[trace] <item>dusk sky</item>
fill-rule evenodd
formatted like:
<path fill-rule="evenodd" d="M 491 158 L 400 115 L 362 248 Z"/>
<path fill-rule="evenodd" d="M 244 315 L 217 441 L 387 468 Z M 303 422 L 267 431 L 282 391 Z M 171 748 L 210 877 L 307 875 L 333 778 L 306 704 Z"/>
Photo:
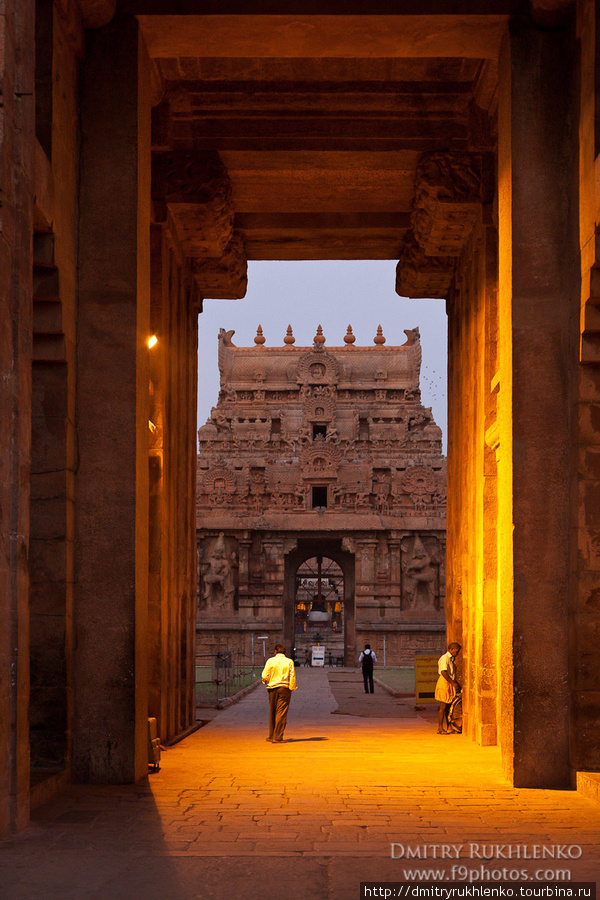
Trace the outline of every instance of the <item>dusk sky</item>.
<path fill-rule="evenodd" d="M 199 368 L 198 425 L 204 424 L 217 400 L 219 385 L 217 357 L 217 339 L 219 328 L 235 329 L 233 343 L 238 346 L 252 346 L 258 323 L 262 325 L 267 347 L 282 345 L 288 324 L 292 325 L 297 346 L 311 346 L 318 325 L 322 324 L 327 346 L 342 346 L 348 324 L 352 325 L 357 345 L 371 345 L 380 323 L 388 345 L 402 345 L 405 341 L 404 329 L 419 326 L 422 346 L 421 390 L 423 405 L 432 407 L 435 422 L 442 428 L 445 453 L 447 444 L 447 322 L 444 300 L 412 300 L 398 297 L 394 290 L 396 262 L 392 260 L 378 261 L 354 261 L 286 261 L 250 262 L 248 268 L 248 291 L 244 300 L 206 300 L 199 321 Z"/>

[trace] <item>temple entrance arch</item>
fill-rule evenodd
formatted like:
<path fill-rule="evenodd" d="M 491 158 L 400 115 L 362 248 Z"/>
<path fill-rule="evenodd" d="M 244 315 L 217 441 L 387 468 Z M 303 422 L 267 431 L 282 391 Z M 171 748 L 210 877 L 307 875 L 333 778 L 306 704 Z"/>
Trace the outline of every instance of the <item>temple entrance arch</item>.
<path fill-rule="evenodd" d="M 345 641 L 344 576 L 341 568 L 333 559 L 320 555 L 307 558 L 297 569 L 295 579 L 294 616 L 294 647 L 296 659 L 303 662 L 310 653 L 311 645 L 318 644 L 325 647 L 325 661 L 330 664 L 344 659 Z"/>
<path fill-rule="evenodd" d="M 299 539 L 296 547 L 286 555 L 284 571 L 284 636 L 291 649 L 295 648 L 298 660 L 302 662 L 313 644 L 325 645 L 325 659 L 327 663 L 331 652 L 333 660 L 340 657 L 345 665 L 353 665 L 355 655 L 355 614 L 354 609 L 355 565 L 354 554 L 342 548 L 343 538 L 322 540 L 316 537 Z"/>

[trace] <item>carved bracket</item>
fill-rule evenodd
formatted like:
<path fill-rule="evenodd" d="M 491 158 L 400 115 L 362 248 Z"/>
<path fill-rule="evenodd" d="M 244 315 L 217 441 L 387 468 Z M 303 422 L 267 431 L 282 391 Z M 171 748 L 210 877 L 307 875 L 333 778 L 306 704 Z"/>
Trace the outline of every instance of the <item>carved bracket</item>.
<path fill-rule="evenodd" d="M 476 224 L 482 219 L 482 193 L 481 160 L 479 156 L 470 154 L 430 153 L 423 156 L 417 170 L 413 208 L 411 215 L 412 230 L 407 233 L 397 269 L 396 290 L 399 295 L 415 298 L 446 298 L 454 277 L 455 261 L 461 254 Z"/>
<path fill-rule="evenodd" d="M 197 152 L 178 150 L 153 153 L 152 184 L 152 198 L 155 206 L 164 204 L 170 212 L 186 255 L 192 258 L 218 258 L 222 256 L 233 237 L 233 227 L 234 213 L 231 187 L 227 171 L 216 151 Z"/>
<path fill-rule="evenodd" d="M 412 229 L 415 239 L 427 257 L 459 257 L 474 226 L 481 216 L 481 180 L 479 159 L 469 154 L 453 154 L 433 153 L 424 155 L 417 170 L 415 186 L 415 197 L 411 218 Z"/>
<path fill-rule="evenodd" d="M 413 233 L 409 231 L 402 249 L 396 271 L 396 293 L 400 296 L 414 298 L 446 298 L 454 276 L 455 259 L 451 257 L 433 257 L 427 256 L 415 239 Z"/>
<path fill-rule="evenodd" d="M 245 296 L 247 288 L 247 261 L 243 237 L 240 233 L 236 232 L 227 246 L 222 256 L 218 259 L 192 260 L 192 270 L 199 290 L 203 297 L 214 299 L 241 299 Z"/>

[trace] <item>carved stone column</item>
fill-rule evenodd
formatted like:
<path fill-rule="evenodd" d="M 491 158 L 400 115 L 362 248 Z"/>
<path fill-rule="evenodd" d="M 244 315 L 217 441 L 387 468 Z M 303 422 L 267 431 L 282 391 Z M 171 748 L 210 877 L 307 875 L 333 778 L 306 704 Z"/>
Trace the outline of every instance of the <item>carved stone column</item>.
<path fill-rule="evenodd" d="M 570 559 L 574 558 L 571 483 L 574 462 L 571 455 L 574 364 L 577 357 L 580 287 L 577 205 L 573 203 L 578 177 L 577 125 L 572 93 L 575 75 L 574 38 L 569 29 L 547 32 L 521 20 L 513 22 L 501 61 L 499 120 L 499 169 L 502 175 L 499 197 L 500 230 L 499 253 L 500 288 L 499 459 L 500 532 L 501 658 L 509 660 L 514 652 L 512 671 L 501 671 L 500 736 L 506 762 L 517 786 L 554 787 L 569 785 L 569 631 Z M 580 722 L 581 731 L 592 724 Z M 512 511 L 506 502 L 512 495 Z"/>
<path fill-rule="evenodd" d="M 374 596 L 375 584 L 375 557 L 378 541 L 374 539 L 358 539 L 357 543 L 356 564 L 356 616 L 357 624 L 362 624 L 365 616 L 370 619 L 374 613 L 374 609 L 379 606 Z"/>
<path fill-rule="evenodd" d="M 3 106 L 2 135 L 0 141 L 0 193 L 2 197 L 2 242 L 0 256 L 0 272 L 3 288 L 0 306 L 0 461 L 0 655 L 0 837 L 11 828 L 23 829 L 28 822 L 30 779 L 29 692 L 30 667 L 29 642 L 30 613 L 28 569 L 32 386 L 32 363 L 31 346 L 33 299 L 32 273 L 33 269 L 32 247 L 34 179 L 35 114 L 33 62 L 35 58 L 35 5 L 9 0 L 3 7 L 0 23 L 0 41 L 3 48 L 0 60 Z M 60 648 L 53 645 L 52 655 L 58 657 Z"/>
<path fill-rule="evenodd" d="M 89 33 L 86 59 L 82 69 L 79 278 L 77 420 L 79 463 L 76 478 L 76 553 L 74 687 L 74 780 L 102 783 L 134 782 L 147 774 L 148 661 L 147 656 L 148 570 L 148 383 L 148 351 L 150 295 L 150 98 L 145 91 L 150 69 L 134 18 L 123 18 L 101 31 Z"/>

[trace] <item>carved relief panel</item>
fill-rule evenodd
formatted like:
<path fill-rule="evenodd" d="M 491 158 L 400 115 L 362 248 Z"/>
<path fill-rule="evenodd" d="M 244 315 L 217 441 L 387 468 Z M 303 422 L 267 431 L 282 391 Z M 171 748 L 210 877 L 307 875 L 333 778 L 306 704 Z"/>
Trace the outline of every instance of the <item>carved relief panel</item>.
<path fill-rule="evenodd" d="M 239 563 L 239 550 L 237 540 L 220 532 L 218 537 L 207 538 L 201 542 L 198 553 L 199 561 L 200 588 L 199 593 L 199 610 L 210 612 L 223 611 L 233 611 L 238 605 Z"/>
<path fill-rule="evenodd" d="M 414 466 L 407 469 L 402 479 L 402 489 L 409 497 L 416 509 L 421 510 L 431 505 L 438 490 L 438 481 L 434 470 L 425 466 Z"/>
<path fill-rule="evenodd" d="M 222 464 L 217 463 L 211 466 L 206 472 L 199 483 L 198 488 L 199 497 L 206 501 L 210 498 L 211 504 L 215 506 L 226 506 L 232 503 L 236 490 L 236 478 L 234 472 L 229 468 Z"/>
<path fill-rule="evenodd" d="M 440 609 L 440 600 L 439 581 L 441 557 L 441 550 L 437 536 L 416 534 L 402 539 L 401 544 L 402 592 L 402 611 L 420 610 L 433 612 Z"/>
<path fill-rule="evenodd" d="M 338 379 L 339 371 L 339 363 L 335 356 L 327 351 L 315 349 L 304 354 L 303 353 L 298 362 L 298 381 L 305 384 L 336 384 Z"/>

